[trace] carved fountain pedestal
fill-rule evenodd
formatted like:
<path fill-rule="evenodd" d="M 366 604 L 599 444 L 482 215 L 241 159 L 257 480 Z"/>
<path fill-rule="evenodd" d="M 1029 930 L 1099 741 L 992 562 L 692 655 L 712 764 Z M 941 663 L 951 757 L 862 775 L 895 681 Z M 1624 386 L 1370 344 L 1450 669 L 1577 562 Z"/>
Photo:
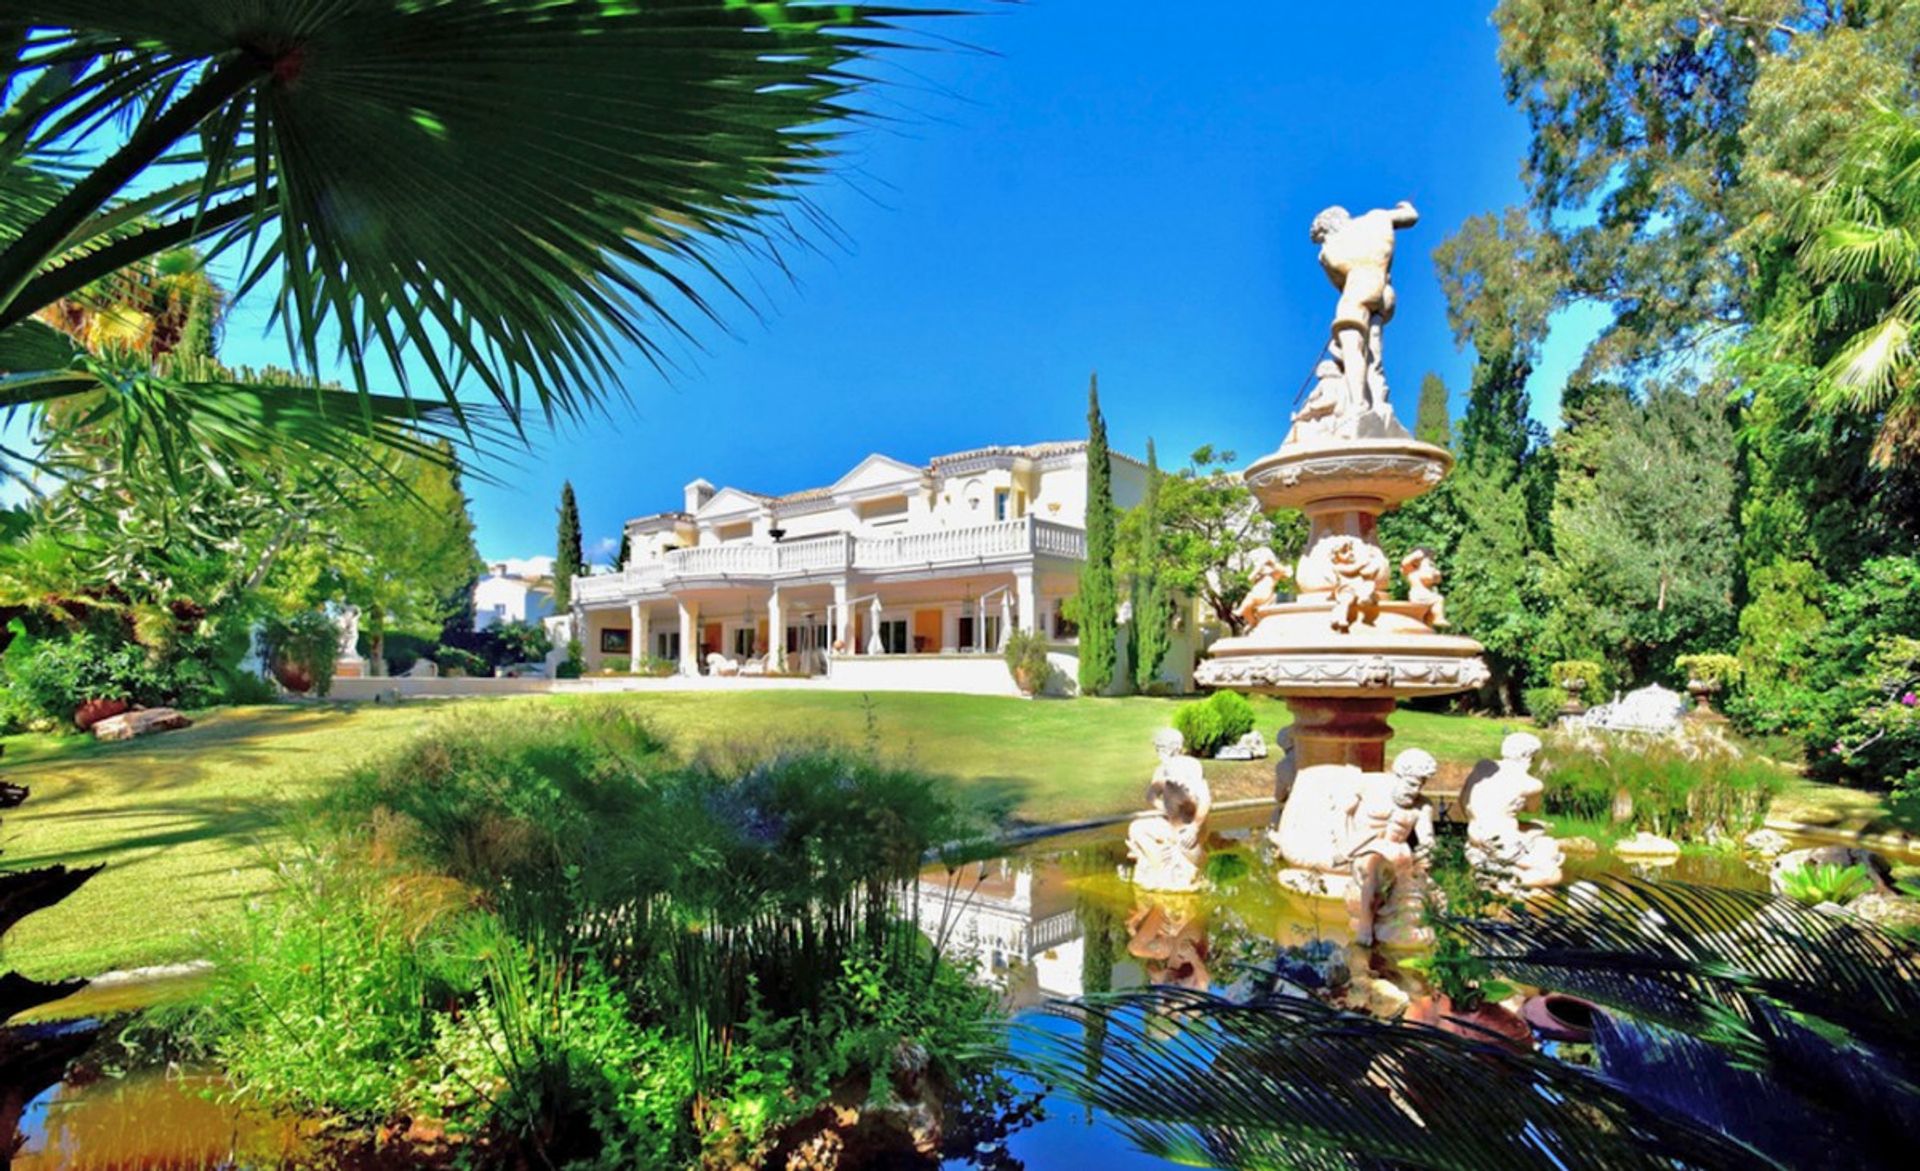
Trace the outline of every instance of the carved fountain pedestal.
<path fill-rule="evenodd" d="M 1298 774 L 1271 838 L 1289 865 L 1280 880 L 1307 893 L 1344 898 L 1350 887 L 1344 821 L 1360 788 L 1385 771 L 1388 719 L 1400 698 L 1453 693 L 1478 687 L 1489 678 L 1477 641 L 1436 631 L 1429 623 L 1433 602 L 1390 600 L 1386 553 L 1379 548 L 1376 530 L 1379 516 L 1436 486 L 1454 463 L 1447 450 L 1413 439 L 1384 408 L 1317 432 L 1297 427 L 1278 450 L 1249 466 L 1244 478 L 1264 509 L 1300 508 L 1311 521 L 1307 549 L 1293 573 L 1296 598 L 1259 605 L 1248 633 L 1216 642 L 1195 675 L 1204 685 L 1284 697 L 1293 715 Z"/>

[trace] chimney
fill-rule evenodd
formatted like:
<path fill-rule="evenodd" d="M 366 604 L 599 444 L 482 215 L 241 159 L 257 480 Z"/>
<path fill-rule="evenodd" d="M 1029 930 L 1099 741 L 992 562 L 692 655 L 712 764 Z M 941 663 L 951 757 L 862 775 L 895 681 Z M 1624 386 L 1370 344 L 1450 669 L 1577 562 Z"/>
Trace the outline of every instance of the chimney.
<path fill-rule="evenodd" d="M 714 485 L 703 479 L 696 479 L 684 487 L 684 512 L 695 513 L 710 500 L 716 491 Z"/>

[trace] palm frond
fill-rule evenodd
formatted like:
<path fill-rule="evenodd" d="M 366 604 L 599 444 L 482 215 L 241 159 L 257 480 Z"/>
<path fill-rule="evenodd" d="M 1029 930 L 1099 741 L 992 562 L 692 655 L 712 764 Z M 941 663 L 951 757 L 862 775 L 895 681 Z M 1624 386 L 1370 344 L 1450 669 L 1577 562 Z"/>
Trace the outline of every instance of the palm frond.
<path fill-rule="evenodd" d="M 1599 1079 L 1559 1063 L 1422 1026 L 1397 1024 L 1338 1011 L 1302 997 L 1270 996 L 1241 1004 L 1213 994 L 1162 986 L 1128 991 L 1050 1010 L 1081 1025 L 1086 1038 L 1051 1029 L 1025 1030 L 1012 1059 L 1084 1104 L 1108 1114 L 1143 1150 L 1168 1158 L 1226 1168 L 1331 1168 L 1393 1166 L 1461 1169 L 1765 1166 L 1768 1161 L 1738 1143 L 1636 1101 Z"/>
<path fill-rule="evenodd" d="M 944 12 L 934 6 L 701 0 L 628 5 L 584 0 L 449 0 L 413 5 L 374 0 L 265 5 L 243 0 L 23 0 L 18 18 L 33 27 L 9 80 L 65 74 L 65 85 L 24 104 L 0 137 L 0 158 L 40 158 L 124 115 L 116 152 L 85 175 L 64 176 L 58 202 L 39 217 L 0 214 L 0 327 L 26 317 L 85 224 L 129 221 L 122 206 L 131 182 L 168 161 L 205 179 L 146 200 L 144 221 L 248 246 L 252 259 L 239 290 L 277 286 L 275 317 L 308 370 L 334 345 L 363 391 L 385 369 L 402 390 L 419 367 L 447 401 L 471 378 L 517 423 L 526 409 L 573 414 L 619 391 L 612 377 L 626 347 L 665 365 L 667 337 L 686 331 L 685 315 L 718 316 L 702 287 L 737 295 L 714 263 L 715 247 L 799 236 L 787 214 L 828 166 L 878 55 L 904 46 L 913 19 Z"/>

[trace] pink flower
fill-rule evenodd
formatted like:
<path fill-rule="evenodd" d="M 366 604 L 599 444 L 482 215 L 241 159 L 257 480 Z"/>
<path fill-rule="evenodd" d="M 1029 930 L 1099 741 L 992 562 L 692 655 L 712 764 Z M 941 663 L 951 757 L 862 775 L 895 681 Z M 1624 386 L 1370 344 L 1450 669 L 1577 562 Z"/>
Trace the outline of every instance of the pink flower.
<path fill-rule="evenodd" d="M 1908 708 L 1912 708 L 1920 704 L 1920 695 L 1916 695 L 1914 691 L 1909 691 L 1900 696 L 1900 702 Z"/>

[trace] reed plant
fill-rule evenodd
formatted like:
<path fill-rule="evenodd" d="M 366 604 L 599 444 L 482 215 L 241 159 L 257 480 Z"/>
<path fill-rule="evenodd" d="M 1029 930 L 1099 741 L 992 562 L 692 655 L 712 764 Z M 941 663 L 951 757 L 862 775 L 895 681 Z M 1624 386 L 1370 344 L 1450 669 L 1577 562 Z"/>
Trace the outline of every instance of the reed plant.
<path fill-rule="evenodd" d="M 1545 785 L 1543 804 L 1547 813 L 1590 823 L 1612 823 L 1624 831 L 1644 831 L 1682 842 L 1711 842 L 1739 836 L 1763 825 L 1771 803 L 1786 785 L 1787 774 L 1776 765 L 1716 742 L 1676 742 L 1664 738 L 1587 734 L 1549 736 L 1536 766 Z"/>

